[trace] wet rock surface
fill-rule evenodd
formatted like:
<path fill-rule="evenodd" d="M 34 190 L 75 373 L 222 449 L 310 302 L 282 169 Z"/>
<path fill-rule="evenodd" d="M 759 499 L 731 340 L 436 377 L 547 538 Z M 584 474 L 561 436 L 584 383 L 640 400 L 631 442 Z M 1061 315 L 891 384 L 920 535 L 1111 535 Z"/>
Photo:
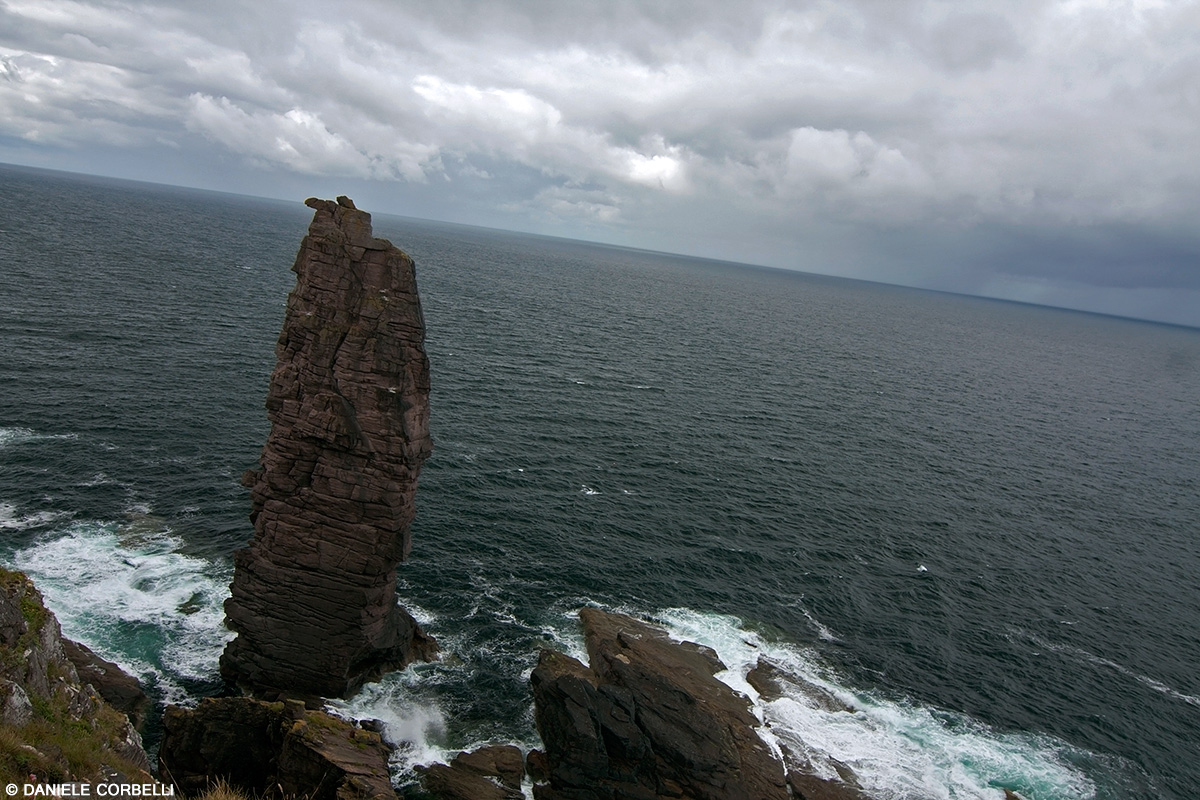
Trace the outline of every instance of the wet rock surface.
<path fill-rule="evenodd" d="M 396 602 L 396 567 L 408 555 L 418 472 L 432 448 L 428 428 L 429 363 L 424 350 L 424 325 L 411 258 L 385 240 L 372 237 L 370 216 L 342 196 L 336 201 L 309 199 L 315 214 L 293 266 L 298 281 L 289 298 L 266 404 L 272 428 L 257 469 L 244 474 L 243 483 L 251 489 L 254 536 L 248 548 L 235 553 L 235 574 L 226 608 L 227 624 L 238 634 L 220 659 L 223 678 L 247 689 L 331 697 L 348 695 L 370 677 L 436 655 L 436 644 Z"/>
<path fill-rule="evenodd" d="M 471 752 L 460 752 L 451 762 L 452 767 L 462 769 L 486 777 L 496 779 L 502 786 L 519 791 L 524 774 L 524 759 L 521 752 L 517 747 L 509 745 L 496 745 L 481 748 Z"/>
<path fill-rule="evenodd" d="M 855 713 L 856 709 L 835 696 L 832 692 L 817 684 L 805 680 L 798 676 L 787 673 L 766 659 L 760 658 L 754 668 L 750 670 L 746 677 L 748 683 L 759 692 L 762 699 L 770 701 L 786 696 L 801 697 L 810 705 L 827 712 L 840 712 Z"/>
<path fill-rule="evenodd" d="M 540 800 L 618 798 L 694 797 L 715 800 L 782 800 L 789 796 L 783 764 L 757 734 L 758 721 L 750 711 L 749 701 L 713 676 L 724 668 L 711 650 L 691 643 L 671 641 L 663 631 L 629 617 L 593 609 L 580 611 L 591 666 L 554 651 L 544 651 L 531 677 L 537 726 L 545 747 L 547 782 L 535 784 L 534 795 Z"/>

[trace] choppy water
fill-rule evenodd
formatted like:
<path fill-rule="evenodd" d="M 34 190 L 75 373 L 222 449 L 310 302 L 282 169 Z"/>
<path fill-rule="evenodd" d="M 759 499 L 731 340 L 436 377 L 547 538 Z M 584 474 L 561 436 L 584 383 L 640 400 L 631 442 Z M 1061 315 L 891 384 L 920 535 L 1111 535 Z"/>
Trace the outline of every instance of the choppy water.
<path fill-rule="evenodd" d="M 384 719 L 402 748 L 396 769 L 489 740 L 536 743 L 526 679 L 541 646 L 581 650 L 573 613 L 587 603 L 643 615 L 720 651 L 736 688 L 760 653 L 861 709 L 838 716 L 793 696 L 756 706 L 777 741 L 843 760 L 879 798 L 999 798 L 1005 785 L 1030 798 L 1192 798 L 1200 792 L 1200 331 L 376 215 L 376 228 L 416 258 L 433 364 L 435 453 L 421 476 L 413 560 L 401 569 L 404 601 L 439 639 L 448 658 L 391 676 L 345 704 L 348 710 Z M 263 402 L 296 248 L 309 218 L 305 207 L 0 167 L 0 491 L 0 559 L 33 575 L 69 634 L 141 675 L 164 702 L 214 692 L 231 551 L 249 539 L 248 500 L 237 479 L 256 459 L 267 432 Z"/>

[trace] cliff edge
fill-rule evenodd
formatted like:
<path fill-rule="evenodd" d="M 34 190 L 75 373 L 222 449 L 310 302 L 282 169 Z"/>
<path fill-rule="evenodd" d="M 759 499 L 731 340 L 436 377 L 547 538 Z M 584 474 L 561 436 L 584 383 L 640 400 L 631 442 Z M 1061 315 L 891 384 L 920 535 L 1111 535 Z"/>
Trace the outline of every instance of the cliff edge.
<path fill-rule="evenodd" d="M 235 573 L 226 607 L 227 625 L 238 634 L 220 658 L 223 678 L 246 689 L 343 697 L 380 673 L 436 654 L 436 644 L 396 602 L 396 567 L 408 555 L 418 473 L 432 446 L 428 430 L 430 367 L 424 348 L 424 326 L 412 259 L 389 242 L 372 236 L 371 218 L 343 196 L 336 201 L 309 199 L 305 203 L 316 212 L 293 266 L 298 282 L 289 296 L 266 403 L 271 430 L 257 469 L 245 473 L 242 483 L 251 489 L 254 535 L 249 547 L 235 553 Z"/>
<path fill-rule="evenodd" d="M 127 716 L 111 706 L 104 697 L 104 684 L 100 688 L 81 678 L 70 652 L 87 650 L 62 637 L 58 620 L 45 606 L 41 595 L 24 574 L 0 568 L 0 783 L 33 782 L 148 782 L 150 768 L 140 737 Z M 135 685 L 137 681 L 86 651 L 92 659 L 111 668 L 108 683 L 117 679 Z M 143 694 L 136 703 L 144 707 Z"/>

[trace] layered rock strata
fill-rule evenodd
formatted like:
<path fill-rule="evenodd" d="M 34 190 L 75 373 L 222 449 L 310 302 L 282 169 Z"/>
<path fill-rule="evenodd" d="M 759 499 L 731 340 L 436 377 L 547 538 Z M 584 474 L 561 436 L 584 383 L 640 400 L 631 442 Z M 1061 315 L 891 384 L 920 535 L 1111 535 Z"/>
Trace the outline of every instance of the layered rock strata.
<path fill-rule="evenodd" d="M 531 756 L 530 762 L 545 772 L 546 782 L 534 785 L 536 800 L 609 800 L 613 798 L 696 798 L 700 800 L 785 800 L 789 797 L 784 766 L 759 735 L 748 699 L 714 677 L 725 668 L 712 651 L 691 643 L 673 642 L 664 632 L 631 617 L 586 608 L 580 612 L 591 667 L 560 653 L 545 650 L 531 676 L 537 727 L 545 748 L 544 755 Z"/>
<path fill-rule="evenodd" d="M 247 472 L 242 482 L 251 489 L 254 536 L 248 548 L 235 553 L 235 574 L 226 608 L 227 625 L 238 634 L 221 657 L 222 676 L 246 689 L 342 697 L 379 673 L 436 654 L 436 645 L 396 602 L 396 567 L 408 554 L 418 472 L 432 448 L 428 428 L 429 363 L 424 350 L 424 327 L 412 259 L 388 241 L 373 237 L 370 216 L 343 196 L 336 201 L 308 199 L 315 214 L 293 267 L 298 283 L 290 294 L 266 404 L 272 428 L 257 469 Z"/>

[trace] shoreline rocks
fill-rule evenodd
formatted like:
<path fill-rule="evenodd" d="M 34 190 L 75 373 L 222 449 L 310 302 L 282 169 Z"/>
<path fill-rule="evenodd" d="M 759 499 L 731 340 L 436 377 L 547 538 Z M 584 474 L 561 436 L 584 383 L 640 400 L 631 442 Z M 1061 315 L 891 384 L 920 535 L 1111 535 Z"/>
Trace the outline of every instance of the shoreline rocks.
<path fill-rule="evenodd" d="M 235 552 L 235 573 L 226 607 L 227 625 L 238 634 L 220 658 L 223 678 L 249 691 L 330 697 L 344 697 L 378 674 L 436 656 L 437 645 L 396 601 L 396 568 L 408 556 L 418 473 L 432 446 L 428 428 L 429 363 L 424 350 L 424 325 L 411 258 L 386 240 L 373 237 L 370 216 L 343 196 L 336 201 L 308 199 L 315 214 L 293 266 L 298 281 L 289 298 L 266 404 L 272 428 L 257 469 L 245 473 L 243 482 L 251 491 L 254 536 L 248 548 Z"/>
<path fill-rule="evenodd" d="M 378 734 L 318 710 L 307 709 L 301 701 L 268 702 L 246 697 L 206 698 L 194 710 L 169 706 L 164 717 L 164 738 L 159 754 L 160 774 L 169 778 L 184 795 L 196 796 L 221 780 L 256 797 L 274 795 L 322 800 L 395 800 L 387 763 L 389 749 Z"/>
<path fill-rule="evenodd" d="M 107 703 L 127 716 L 136 730 L 142 730 L 150 704 L 149 698 L 139 681 L 126 673 L 116 664 L 100 657 L 83 644 L 64 638 L 62 642 L 65 655 L 75 667 L 81 682 L 91 684 Z"/>
<path fill-rule="evenodd" d="M 751 713 L 748 699 L 714 677 L 724 667 L 712 651 L 692 643 L 672 641 L 663 631 L 630 617 L 590 608 L 580 611 L 591 666 L 554 651 L 544 650 L 531 676 L 537 727 L 545 747 L 547 781 L 534 786 L 537 800 L 587 800 L 616 797 L 663 798 L 684 796 L 709 800 L 784 800 L 789 797 L 784 766 L 757 733 L 758 721 Z"/>
<path fill-rule="evenodd" d="M 42 596 L 25 574 L 0 568 L 0 724 L 7 733 L 0 745 L 0 774 L 12 780 L 34 774 L 53 782 L 93 782 L 151 781 L 150 766 L 139 734 L 128 716 L 112 707 L 84 674 L 82 678 L 68 654 L 89 650 L 63 637 L 56 616 L 46 608 Z M 131 695 L 142 693 L 139 683 L 115 665 L 92 656 L 103 665 L 109 681 Z"/>

